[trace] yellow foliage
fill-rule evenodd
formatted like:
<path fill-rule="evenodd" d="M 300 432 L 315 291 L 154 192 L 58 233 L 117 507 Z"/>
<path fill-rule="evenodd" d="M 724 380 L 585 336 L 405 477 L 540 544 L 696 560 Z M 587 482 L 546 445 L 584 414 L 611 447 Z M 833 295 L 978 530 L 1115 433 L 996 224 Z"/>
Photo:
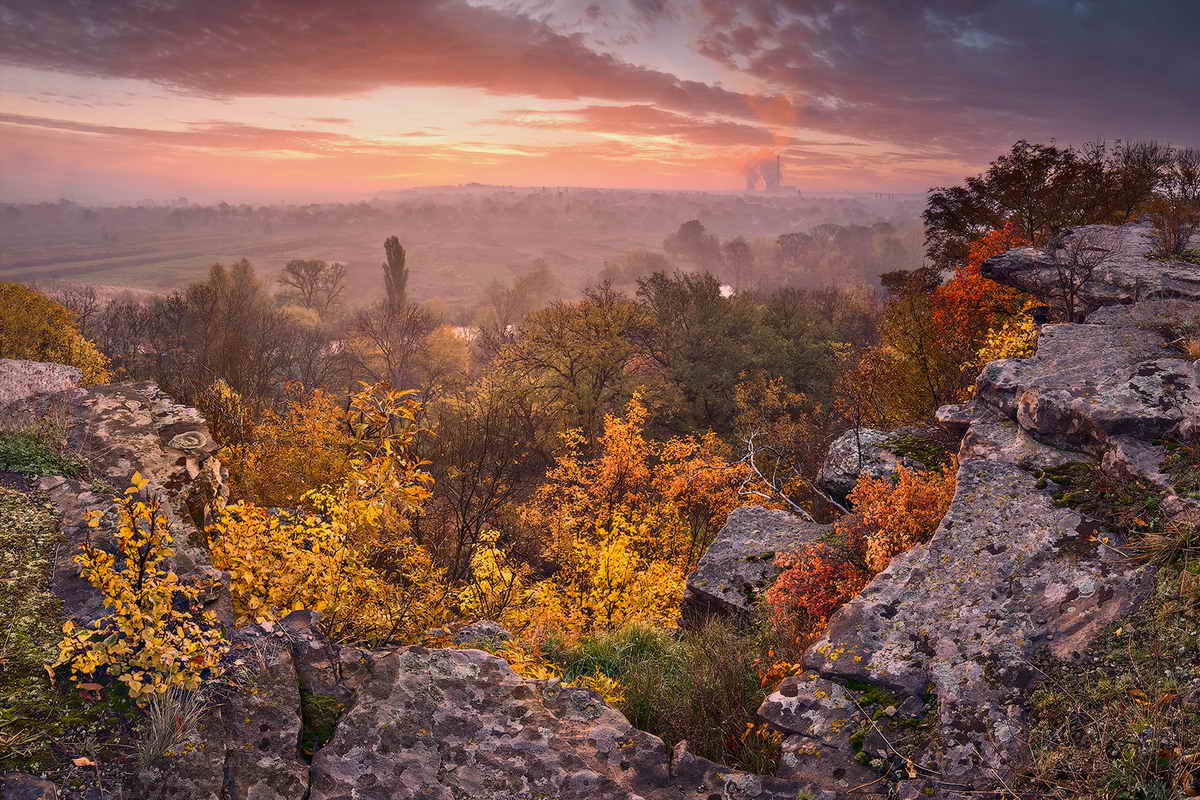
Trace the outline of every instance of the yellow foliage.
<path fill-rule="evenodd" d="M 89 341 L 82 336 L 77 327 L 74 315 L 65 307 L 33 289 L 17 283 L 0 283 L 0 358 L 8 358 L 59 363 L 79 368 L 85 385 L 105 383 L 111 380 L 109 360 Z"/>
<path fill-rule="evenodd" d="M 73 683 L 95 682 L 99 672 L 124 684 L 132 698 L 140 703 L 171 689 L 197 690 L 203 681 L 218 675 L 227 644 L 212 614 L 198 612 L 201 587 L 183 583 L 174 572 L 163 569 L 163 561 L 173 555 L 172 538 L 167 519 L 159 501 L 145 491 L 147 482 L 137 473 L 123 496 L 116 498 L 116 556 L 88 542 L 75 558 L 85 579 L 100 591 L 110 613 L 85 627 L 65 622 L 57 659 L 48 668 L 68 667 Z M 88 521 L 93 528 L 99 528 L 102 516 L 97 512 Z"/>
<path fill-rule="evenodd" d="M 310 396 L 292 401 L 281 411 L 266 409 L 255 424 L 246 426 L 244 436 L 220 438 L 218 429 L 213 429 L 214 436 L 227 445 L 218 455 L 229 470 L 230 492 L 235 498 L 266 506 L 293 506 L 310 488 L 339 482 L 349 470 L 355 438 L 348 425 L 347 412 L 327 393 L 317 389 Z M 241 413 L 240 400 L 226 385 L 226 393 L 216 383 L 204 395 L 214 398 L 202 406 L 207 416 L 213 408 L 222 411 L 216 418 L 222 421 Z"/>
<path fill-rule="evenodd" d="M 1009 358 L 1028 358 L 1036 352 L 1038 329 L 1031 316 L 1023 314 L 1008 319 L 1000 326 L 989 330 L 978 353 L 977 363 L 980 367 L 991 361 Z"/>
<path fill-rule="evenodd" d="M 415 408 L 407 393 L 367 386 L 352 398 L 343 421 L 350 435 L 348 467 L 338 483 L 303 493 L 296 514 L 282 514 L 245 502 L 224 507 L 209 531 L 214 564 L 230 573 L 231 588 L 240 619 L 252 622 L 276 619 L 300 608 L 323 611 L 327 633 L 335 638 L 377 642 L 410 639 L 444 618 L 446 612 L 444 578 L 425 549 L 410 537 L 410 518 L 428 496 L 429 477 L 407 453 L 416 434 L 413 424 Z"/>

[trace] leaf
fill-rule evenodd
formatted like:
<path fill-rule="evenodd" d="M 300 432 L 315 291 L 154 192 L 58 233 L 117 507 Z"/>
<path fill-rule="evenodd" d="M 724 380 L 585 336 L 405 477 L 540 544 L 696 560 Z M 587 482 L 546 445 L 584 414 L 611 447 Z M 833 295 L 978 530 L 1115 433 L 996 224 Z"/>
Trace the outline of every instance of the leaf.
<path fill-rule="evenodd" d="M 1136 702 L 1144 705 L 1148 705 L 1150 701 L 1146 693 L 1140 689 L 1133 688 L 1126 690 L 1126 694 Z"/>
<path fill-rule="evenodd" d="M 78 685 L 79 690 L 92 691 L 101 691 L 103 687 L 100 684 L 92 682 L 87 683 L 82 683 Z"/>
<path fill-rule="evenodd" d="M 73 764 L 78 767 L 92 767 L 96 766 L 95 762 L 86 756 L 81 756 L 72 759 Z"/>

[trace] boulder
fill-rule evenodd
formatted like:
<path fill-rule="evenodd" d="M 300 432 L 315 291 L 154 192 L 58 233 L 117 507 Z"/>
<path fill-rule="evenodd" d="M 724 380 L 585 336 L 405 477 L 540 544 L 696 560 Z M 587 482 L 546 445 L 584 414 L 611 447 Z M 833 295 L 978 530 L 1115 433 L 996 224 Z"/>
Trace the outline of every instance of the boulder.
<path fill-rule="evenodd" d="M 0 775 L 0 800 L 57 800 L 60 796 L 56 786 L 51 782 L 29 775 L 21 773 L 10 773 Z"/>
<path fill-rule="evenodd" d="M 435 650 L 409 647 L 370 654 L 371 667 L 354 703 L 340 721 L 332 741 L 314 756 L 310 800 L 389 800 L 405 798 L 498 800 L 551 797 L 561 800 L 699 800 L 712 797 L 753 797 L 762 800 L 791 800 L 806 788 L 797 782 L 729 771 L 680 749 L 673 759 L 661 739 L 633 728 L 621 714 L 605 705 L 596 693 L 517 676 L 503 660 L 478 650 Z"/>
<path fill-rule="evenodd" d="M 1085 309 L 1096 309 L 1102 306 L 1126 304 L 1145 299 L 1178 298 L 1191 301 L 1200 301 L 1200 269 L 1185 262 L 1167 262 L 1150 258 L 1152 225 L 1141 223 L 1133 223 L 1121 226 L 1085 226 L 1069 230 L 1064 241 L 1074 236 L 1099 236 L 1114 242 L 1118 251 L 1108 261 L 1100 265 L 1080 290 L 1079 299 Z M 1058 269 L 1047 252 L 1034 248 L 1016 248 L 987 260 L 981 265 L 982 275 L 998 282 L 1024 291 L 1047 303 L 1054 304 L 1060 295 Z"/>
<path fill-rule="evenodd" d="M 454 633 L 453 642 L 458 645 L 478 644 L 485 645 L 494 645 L 513 639 L 512 633 L 494 621 L 488 620 L 480 620 L 464 626 Z"/>
<path fill-rule="evenodd" d="M 916 470 L 927 469 L 933 464 L 927 463 L 941 453 L 941 447 L 929 437 L 928 432 L 917 429 L 904 429 L 888 432 L 867 428 L 853 428 L 844 432 L 832 442 L 815 481 L 817 487 L 839 501 L 844 500 L 853 489 L 861 475 L 876 478 L 889 477 L 901 466 Z M 905 444 L 916 444 L 915 450 L 929 451 L 923 461 L 907 448 Z"/>
<path fill-rule="evenodd" d="M 60 364 L 8 359 L 0 359 L 0 409 L 35 396 L 56 393 L 76 389 L 81 385 L 82 375 L 80 369 Z"/>
<path fill-rule="evenodd" d="M 1007 770 L 1024 758 L 1024 725 L 1029 706 L 1029 691 L 1038 677 L 1032 664 L 1044 655 L 1069 659 L 1081 653 L 1099 629 L 1128 611 L 1147 588 L 1149 573 L 1100 540 L 1096 528 L 1071 509 L 1056 507 L 1048 490 L 1039 489 L 1037 478 L 1019 466 L 978 458 L 960 466 L 958 488 L 949 511 L 930 541 L 896 557 L 856 598 L 832 616 L 826 635 L 806 653 L 804 664 L 829 680 L 874 684 L 905 698 L 936 694 L 940 744 L 921 757 L 941 774 L 944 784 L 985 785 L 992 769 Z"/>
<path fill-rule="evenodd" d="M 683 598 L 681 624 L 694 627 L 711 615 L 730 617 L 740 624 L 748 623 L 761 594 L 772 584 L 781 571 L 775 562 L 776 556 L 796 550 L 829 534 L 832 526 L 809 522 L 794 514 L 754 506 L 735 509 L 699 562 L 696 570 L 688 577 Z"/>

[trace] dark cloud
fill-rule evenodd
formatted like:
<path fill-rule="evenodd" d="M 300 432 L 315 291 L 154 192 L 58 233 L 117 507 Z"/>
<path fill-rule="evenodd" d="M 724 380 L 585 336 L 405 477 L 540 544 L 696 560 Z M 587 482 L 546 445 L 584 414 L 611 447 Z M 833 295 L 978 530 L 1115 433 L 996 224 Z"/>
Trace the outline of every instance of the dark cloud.
<path fill-rule="evenodd" d="M 476 88 L 494 93 L 557 99 L 600 98 L 625 102 L 651 102 L 666 108 L 746 116 L 748 110 L 746 95 L 629 63 L 590 48 L 579 36 L 566 36 L 533 18 L 459 0 L 405 0 L 401 3 L 378 0 L 258 0 L 252 3 L 227 0 L 0 0 L 0 62 L 86 74 L 150 80 L 186 90 L 218 96 L 337 96 L 392 86 L 452 86 Z"/>
<path fill-rule="evenodd" d="M 1112 0 L 1102 3 L 1073 0 L 747 0 L 737 3 L 701 0 L 710 22 L 699 48 L 704 54 L 793 96 L 796 124 L 978 159 L 1022 136 L 1077 141 L 1100 137 L 1158 137 L 1182 143 L 1194 143 L 1200 130 L 1200 104 L 1193 103 L 1200 77 L 1195 41 L 1200 29 L 1200 3 L 1171 0 Z"/>

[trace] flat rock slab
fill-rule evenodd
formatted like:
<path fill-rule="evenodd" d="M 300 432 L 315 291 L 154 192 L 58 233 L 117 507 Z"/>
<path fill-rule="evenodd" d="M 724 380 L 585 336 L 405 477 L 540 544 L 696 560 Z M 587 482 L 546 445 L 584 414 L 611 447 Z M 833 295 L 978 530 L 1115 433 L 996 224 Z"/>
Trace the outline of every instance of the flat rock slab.
<path fill-rule="evenodd" d="M 1081 651 L 1100 628 L 1127 612 L 1145 590 L 1147 573 L 1099 541 L 1097 528 L 1069 509 L 1056 507 L 1032 474 L 1014 465 L 980 459 L 960 466 L 958 489 L 947 514 L 930 541 L 899 556 L 852 601 L 832 617 L 827 634 L 807 652 L 804 665 L 835 681 L 862 680 L 911 698 L 936 693 L 941 745 L 923 758 L 935 764 L 944 782 L 974 785 L 990 778 L 989 768 L 1020 762 L 1029 689 L 1037 677 L 1032 662 L 1045 653 L 1068 660 Z"/>
<path fill-rule="evenodd" d="M 661 739 L 634 729 L 620 713 L 605 705 L 595 693 L 516 676 L 505 661 L 478 650 L 434 650 L 412 647 L 372 653 L 370 670 L 332 740 L 314 756 L 310 800 L 402 800 L 409 798 L 428 800 L 508 800 L 546 798 L 561 800 L 697 800 L 713 797 L 753 797 L 762 800 L 793 800 L 805 787 L 796 782 L 729 771 L 682 751 L 671 757 Z"/>
<path fill-rule="evenodd" d="M 749 622 L 760 596 L 782 572 L 775 564 L 776 556 L 797 550 L 804 545 L 818 541 L 830 533 L 832 526 L 808 522 L 795 514 L 751 506 L 735 509 L 701 559 L 695 571 L 688 577 L 682 605 L 682 625 L 698 625 L 711 615 L 730 617 L 743 624 Z"/>
<path fill-rule="evenodd" d="M 1072 229 L 1072 235 L 1097 235 L 1113 239 L 1120 251 L 1110 261 L 1099 266 L 1080 292 L 1080 299 L 1087 308 L 1097 308 L 1101 306 L 1127 304 L 1145 298 L 1178 298 L 1194 301 L 1200 300 L 1200 269 L 1190 263 L 1153 260 L 1146 255 L 1152 250 L 1151 225 L 1135 223 L 1121 226 L 1096 225 Z M 1016 248 L 985 261 L 981 267 L 983 275 L 1003 284 L 1025 291 L 1048 303 L 1053 303 L 1058 293 L 1058 271 L 1052 259 L 1043 251 L 1035 248 Z"/>
<path fill-rule="evenodd" d="M 987 404 L 1041 442 L 1065 449 L 1085 450 L 1102 457 L 1110 438 L 1122 436 L 1149 441 L 1169 435 L 1187 436 L 1196 430 L 1200 396 L 1195 363 L 1177 357 L 1159 333 L 1134 327 L 1085 324 L 1062 324 L 1043 327 L 1035 357 L 1023 359 L 1007 359 L 988 363 L 977 380 L 976 402 Z"/>

